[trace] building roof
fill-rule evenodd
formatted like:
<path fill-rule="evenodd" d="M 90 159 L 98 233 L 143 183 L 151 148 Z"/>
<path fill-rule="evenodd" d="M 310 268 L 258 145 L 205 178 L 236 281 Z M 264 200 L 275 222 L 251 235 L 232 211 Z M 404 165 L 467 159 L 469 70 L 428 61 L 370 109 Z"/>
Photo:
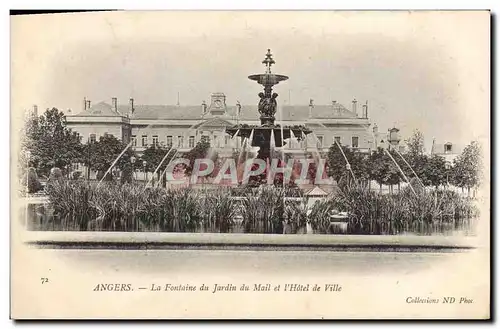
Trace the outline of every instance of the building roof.
<path fill-rule="evenodd" d="M 318 186 L 315 186 L 314 188 L 307 192 L 306 191 L 306 195 L 310 197 L 315 196 L 325 196 L 329 194 L 326 192 Z"/>
<path fill-rule="evenodd" d="M 79 112 L 81 113 L 79 113 L 73 115 L 80 116 L 115 116 L 117 117 L 124 116 L 123 114 L 116 112 L 110 104 L 104 102 L 100 102 L 96 104 L 95 104 L 90 107 L 90 110 L 84 111 Z"/>
<path fill-rule="evenodd" d="M 451 142 L 448 142 L 444 143 L 434 143 L 432 146 L 431 150 L 431 154 L 443 155 L 448 154 L 454 154 L 456 155 L 461 154 L 465 147 L 465 145 L 452 143 Z M 446 144 L 451 144 L 451 152 L 446 152 L 445 149 L 445 145 L 448 145 Z"/>
<path fill-rule="evenodd" d="M 133 106 L 135 110 L 133 116 L 134 119 L 149 119 L 194 120 L 202 119 L 202 109 L 201 105 L 176 106 L 177 105 L 142 105 L 138 104 Z M 312 118 L 317 119 L 342 118 L 358 118 L 355 114 L 347 109 L 342 105 L 338 103 L 334 103 L 330 105 L 314 105 L 312 109 Z M 113 111 L 112 106 L 104 102 L 101 102 L 91 107 L 90 111 L 83 111 L 73 115 L 82 116 L 126 116 L 129 112 L 129 105 L 118 105 L 118 112 Z M 282 110 L 283 120 L 288 121 L 296 121 L 307 120 L 309 117 L 309 105 L 283 105 Z M 239 120 L 259 120 L 259 114 L 257 105 L 242 105 Z M 225 116 L 229 117 L 236 118 L 237 114 L 237 108 L 235 104 L 234 106 L 227 106 Z M 281 115 L 279 108 L 276 114 L 276 118 L 280 121 Z"/>

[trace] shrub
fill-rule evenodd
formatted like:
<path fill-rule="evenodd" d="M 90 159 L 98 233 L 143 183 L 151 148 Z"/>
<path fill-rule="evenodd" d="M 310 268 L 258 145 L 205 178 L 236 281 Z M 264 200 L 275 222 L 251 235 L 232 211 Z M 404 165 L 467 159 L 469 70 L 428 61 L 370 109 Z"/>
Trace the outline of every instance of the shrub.
<path fill-rule="evenodd" d="M 35 169 L 36 168 L 30 167 L 25 175 L 24 174 L 23 180 L 21 186 L 27 187 L 27 192 L 30 193 L 36 193 L 43 189 L 43 187 L 39 180 L 38 176 Z"/>

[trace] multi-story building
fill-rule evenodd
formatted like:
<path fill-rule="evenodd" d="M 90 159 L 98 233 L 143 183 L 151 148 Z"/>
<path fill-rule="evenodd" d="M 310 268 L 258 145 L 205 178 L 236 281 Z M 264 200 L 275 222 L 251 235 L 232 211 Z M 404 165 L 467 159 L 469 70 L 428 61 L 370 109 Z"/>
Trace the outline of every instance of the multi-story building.
<path fill-rule="evenodd" d="M 133 141 L 133 148 L 139 153 L 152 144 L 162 144 L 176 148 L 181 152 L 190 150 L 203 138 L 208 139 L 213 147 L 217 149 L 221 155 L 228 154 L 241 147 L 242 141 L 237 137 L 233 139 L 225 132 L 225 128 L 238 124 L 260 125 L 257 105 L 227 104 L 224 93 L 212 93 L 209 105 L 205 101 L 198 105 L 191 106 L 169 105 L 138 105 L 132 97 L 127 104 L 119 104 L 116 98 L 111 98 L 111 104 L 104 102 L 92 104 L 90 100 L 84 99 L 82 109 L 79 113 L 66 115 L 68 127 L 80 134 L 83 142 L 97 140 L 105 134 L 111 134 L 125 142 Z M 276 114 L 276 123 L 286 125 L 304 125 L 314 132 L 303 141 L 291 140 L 284 148 L 285 152 L 301 154 L 308 149 L 328 150 L 335 140 L 344 145 L 366 152 L 376 147 L 377 141 L 375 134 L 370 128 L 367 103 L 358 108 L 358 102 L 353 100 L 350 109 L 335 101 L 328 105 L 316 105 L 311 99 L 308 105 L 286 105 L 281 107 Z"/>
<path fill-rule="evenodd" d="M 450 142 L 442 143 L 437 143 L 434 139 L 433 142 L 431 150 L 431 155 L 438 155 L 442 157 L 446 160 L 446 164 L 450 166 L 452 165 L 455 158 L 460 155 L 465 147 L 461 145 L 454 144 Z"/>

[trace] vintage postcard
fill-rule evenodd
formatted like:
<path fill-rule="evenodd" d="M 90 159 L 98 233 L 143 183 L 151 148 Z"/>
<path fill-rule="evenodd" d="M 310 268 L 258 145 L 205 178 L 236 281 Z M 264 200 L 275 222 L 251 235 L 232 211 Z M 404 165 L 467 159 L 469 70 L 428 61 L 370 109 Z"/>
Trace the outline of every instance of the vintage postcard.
<path fill-rule="evenodd" d="M 11 317 L 15 319 L 490 319 L 490 11 L 122 11 L 11 16 Z"/>

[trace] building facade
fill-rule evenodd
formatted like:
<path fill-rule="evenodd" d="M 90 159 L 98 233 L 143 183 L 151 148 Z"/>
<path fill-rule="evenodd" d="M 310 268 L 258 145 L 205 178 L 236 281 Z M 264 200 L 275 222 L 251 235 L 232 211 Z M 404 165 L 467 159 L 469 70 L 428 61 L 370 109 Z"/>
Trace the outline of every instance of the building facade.
<path fill-rule="evenodd" d="M 116 98 L 112 98 L 110 103 L 104 102 L 93 104 L 85 98 L 80 112 L 67 114 L 67 127 L 80 134 L 83 143 L 97 140 L 105 134 L 111 134 L 127 143 L 133 141 L 132 146 L 139 154 L 152 144 L 160 144 L 178 149 L 181 153 L 192 149 L 203 138 L 209 140 L 211 145 L 222 155 L 229 154 L 243 146 L 239 136 L 233 139 L 224 132 L 226 128 L 237 124 L 260 125 L 257 105 L 227 104 L 225 93 L 213 93 L 208 103 L 204 101 L 199 105 L 190 106 L 170 105 L 137 105 L 132 97 L 126 104 L 120 104 Z M 350 109 L 335 101 L 328 105 L 316 105 L 311 99 L 308 105 L 286 105 L 281 107 L 276 114 L 276 123 L 284 125 L 304 125 L 313 131 L 304 141 L 290 140 L 284 147 L 284 152 L 301 154 L 306 150 L 315 149 L 326 152 L 335 140 L 344 145 L 366 153 L 375 148 L 381 143 L 377 128 L 371 129 L 368 114 L 368 103 L 360 105 L 353 99 Z"/>
<path fill-rule="evenodd" d="M 434 140 L 431 149 L 431 155 L 437 155 L 442 157 L 445 159 L 447 166 L 452 166 L 454 161 L 463 151 L 465 147 L 464 145 L 455 144 L 450 142 L 441 143 Z"/>

